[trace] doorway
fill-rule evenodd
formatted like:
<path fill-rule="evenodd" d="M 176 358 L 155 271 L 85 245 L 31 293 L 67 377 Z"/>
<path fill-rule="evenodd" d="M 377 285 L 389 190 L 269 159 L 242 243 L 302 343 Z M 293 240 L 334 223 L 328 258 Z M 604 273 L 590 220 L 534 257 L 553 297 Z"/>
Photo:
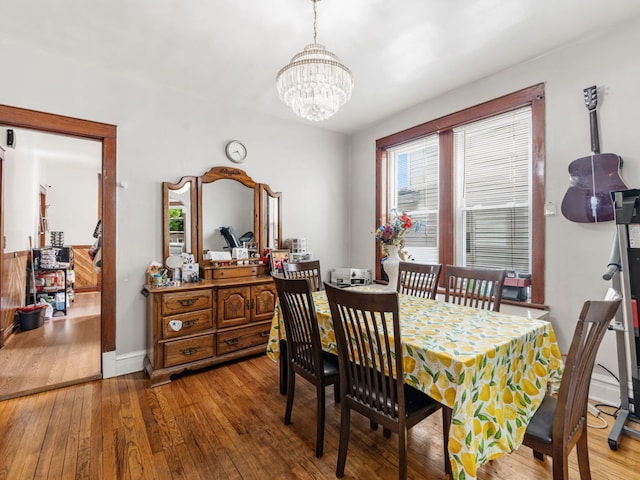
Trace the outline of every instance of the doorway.
<path fill-rule="evenodd" d="M 116 244 L 115 239 L 116 209 L 116 127 L 112 125 L 18 108 L 0 105 L 0 126 L 30 129 L 43 132 L 95 140 L 101 142 L 101 159 L 102 167 L 100 173 L 101 194 L 99 204 L 102 216 L 102 261 L 100 307 L 101 316 L 100 323 L 100 344 L 103 360 L 106 353 L 115 352 L 115 306 L 116 302 L 115 273 Z M 15 306 L 10 299 L 5 297 L 7 279 L 3 271 L 5 259 L 3 254 L 3 260 L 0 264 L 0 295 L 2 299 L 2 320 L 4 325 L 7 316 L 11 316 Z M 4 239 L 4 233 L 2 222 L 0 222 L 0 238 Z M 0 212 L 4 212 L 4 205 L 1 205 Z M 113 366 L 108 366 L 109 370 L 113 372 Z M 105 366 L 103 363 L 102 368 L 104 373 Z"/>

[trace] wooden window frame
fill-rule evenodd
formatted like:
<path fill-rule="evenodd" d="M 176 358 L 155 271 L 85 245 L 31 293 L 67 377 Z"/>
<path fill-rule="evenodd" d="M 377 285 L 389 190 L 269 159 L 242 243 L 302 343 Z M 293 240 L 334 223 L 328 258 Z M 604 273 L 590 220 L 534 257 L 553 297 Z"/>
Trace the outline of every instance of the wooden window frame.
<path fill-rule="evenodd" d="M 545 286 L 545 227 L 544 210 L 545 122 L 544 84 L 538 84 L 469 108 L 407 129 L 376 140 L 376 226 L 388 219 L 387 166 L 387 149 L 433 134 L 439 134 L 440 163 L 439 216 L 439 257 L 442 264 L 455 264 L 454 247 L 454 228 L 455 222 L 454 199 L 453 129 L 458 126 L 510 111 L 527 105 L 531 107 L 532 117 L 532 221 L 531 225 L 532 247 L 532 270 L 531 305 L 543 306 Z M 376 248 L 375 279 L 382 279 L 381 262 L 381 249 Z"/>

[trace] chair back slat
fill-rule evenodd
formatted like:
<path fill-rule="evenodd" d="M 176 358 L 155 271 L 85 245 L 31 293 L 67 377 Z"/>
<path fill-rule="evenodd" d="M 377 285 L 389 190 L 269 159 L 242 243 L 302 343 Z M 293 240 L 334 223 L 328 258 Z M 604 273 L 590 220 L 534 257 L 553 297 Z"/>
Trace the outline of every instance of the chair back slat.
<path fill-rule="evenodd" d="M 502 297 L 502 293 L 504 282 L 506 275 L 506 270 L 488 269 L 447 265 L 445 272 L 445 286 L 446 290 L 445 301 L 452 303 L 488 310 L 499 311 Z"/>
<path fill-rule="evenodd" d="M 400 338 L 398 296 L 397 292 L 371 293 L 338 288 L 325 284 L 333 321 L 341 372 L 341 389 L 363 408 L 374 409 L 380 414 L 395 421 L 404 420 L 404 405 L 402 351 Z"/>
<path fill-rule="evenodd" d="M 588 397 L 590 382 L 598 349 L 611 321 L 620 305 L 621 299 L 611 301 L 588 301 L 584 303 L 565 362 L 565 366 L 558 396 L 558 404 L 555 411 L 564 413 L 555 415 L 553 429 L 553 441 L 568 445 L 573 435 L 586 420 Z"/>
<path fill-rule="evenodd" d="M 423 298 L 435 299 L 437 294 L 438 282 L 442 266 L 439 264 L 426 264 L 411 262 L 403 262 L 399 262 L 399 270 L 397 292 Z"/>
<path fill-rule="evenodd" d="M 311 261 L 292 263 L 287 263 L 283 264 L 283 271 L 284 277 L 288 279 L 297 278 L 306 278 L 310 280 L 312 291 L 316 291 L 321 290 L 323 285 L 321 276 L 320 263 L 319 259 Z"/>
<path fill-rule="evenodd" d="M 310 281 L 306 278 L 298 279 L 286 279 L 274 276 L 283 321 L 285 328 L 287 352 L 289 360 L 314 376 L 320 375 L 322 366 L 321 355 L 322 350 L 314 303 L 312 298 Z"/>

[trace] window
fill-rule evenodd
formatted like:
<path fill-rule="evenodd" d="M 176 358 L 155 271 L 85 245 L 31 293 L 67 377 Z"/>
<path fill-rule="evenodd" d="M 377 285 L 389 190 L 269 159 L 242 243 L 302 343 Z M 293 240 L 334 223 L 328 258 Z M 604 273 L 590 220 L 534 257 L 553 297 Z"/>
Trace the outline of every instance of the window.
<path fill-rule="evenodd" d="M 438 178 L 438 135 L 432 135 L 389 150 L 388 164 L 390 209 L 395 209 L 400 212 L 407 212 L 415 223 L 417 228 L 405 236 L 405 248 L 415 261 L 425 263 L 438 263 L 439 254 L 438 249 L 438 195 L 439 191 Z"/>
<path fill-rule="evenodd" d="M 455 230 L 462 233 L 456 237 L 455 259 L 457 264 L 471 267 L 492 268 L 501 268 L 527 273 L 531 270 L 530 228 L 531 156 L 531 110 L 529 106 L 454 128 L 454 159 L 456 184 L 455 209 Z"/>
<path fill-rule="evenodd" d="M 532 303 L 544 303 L 544 231 L 543 202 L 544 90 L 542 85 L 538 85 L 378 140 L 377 145 L 377 196 L 376 223 L 384 221 L 392 209 L 408 213 L 422 227 L 406 237 L 405 248 L 416 261 L 484 267 L 502 268 L 532 274 Z M 381 278 L 380 255 L 378 251 L 376 278 Z"/>

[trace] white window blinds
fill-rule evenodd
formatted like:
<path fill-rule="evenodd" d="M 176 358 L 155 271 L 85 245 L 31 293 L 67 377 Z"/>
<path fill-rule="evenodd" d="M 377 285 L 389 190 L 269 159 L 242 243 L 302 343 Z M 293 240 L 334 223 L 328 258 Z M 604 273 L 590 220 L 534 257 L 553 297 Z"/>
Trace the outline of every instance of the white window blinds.
<path fill-rule="evenodd" d="M 454 153 L 456 185 L 456 219 L 457 241 L 456 256 L 458 264 L 478 267 L 501 268 L 523 272 L 530 272 L 531 247 L 530 242 L 531 214 L 531 107 L 526 107 L 459 127 L 454 129 Z"/>
<path fill-rule="evenodd" d="M 416 140 L 388 150 L 389 160 L 389 172 L 390 202 L 389 209 L 395 209 L 399 212 L 405 212 L 410 216 L 417 228 L 405 235 L 405 250 L 414 261 L 425 263 L 438 263 L 438 218 L 439 196 L 439 151 L 437 134 Z"/>

